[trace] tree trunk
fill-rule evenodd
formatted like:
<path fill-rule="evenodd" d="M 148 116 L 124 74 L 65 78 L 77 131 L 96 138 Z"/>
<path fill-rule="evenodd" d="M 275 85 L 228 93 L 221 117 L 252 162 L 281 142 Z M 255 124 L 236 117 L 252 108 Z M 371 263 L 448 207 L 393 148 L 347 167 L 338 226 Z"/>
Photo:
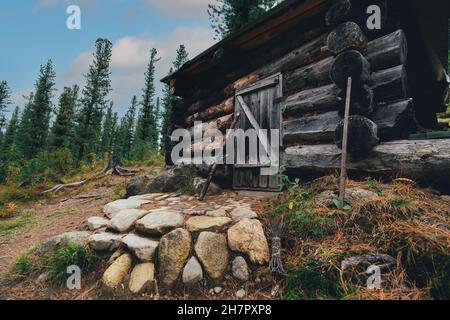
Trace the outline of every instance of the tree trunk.
<path fill-rule="evenodd" d="M 438 140 L 396 141 L 382 144 L 376 147 L 366 156 L 362 158 L 350 157 L 347 166 L 350 173 L 354 175 L 365 175 L 389 177 L 400 177 L 413 179 L 436 187 L 450 189 L 450 149 L 450 139 Z M 289 173 L 304 177 L 322 175 L 339 170 L 340 166 L 340 157 L 341 151 L 334 145 L 311 145 L 286 148 L 282 162 Z"/>

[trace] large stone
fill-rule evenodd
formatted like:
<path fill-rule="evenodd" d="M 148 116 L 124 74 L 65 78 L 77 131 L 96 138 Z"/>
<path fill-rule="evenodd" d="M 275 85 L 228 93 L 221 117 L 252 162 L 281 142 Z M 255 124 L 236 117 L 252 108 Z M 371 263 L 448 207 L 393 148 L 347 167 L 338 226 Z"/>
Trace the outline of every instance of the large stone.
<path fill-rule="evenodd" d="M 107 226 L 109 222 L 109 220 L 102 217 L 92 217 L 87 220 L 87 225 L 89 229 L 89 230 L 94 231 L 103 228 Z"/>
<path fill-rule="evenodd" d="M 136 209 L 140 208 L 143 204 L 147 204 L 151 202 L 149 200 L 133 199 L 121 199 L 107 204 L 103 207 L 103 211 L 106 216 L 112 219 L 115 215 L 124 210 L 131 209 Z"/>
<path fill-rule="evenodd" d="M 72 232 L 68 232 L 51 238 L 47 240 L 38 247 L 38 254 L 44 254 L 54 249 L 59 247 L 61 244 L 68 243 L 75 245 L 84 246 L 88 244 L 91 234 L 86 231 L 76 231 Z"/>
<path fill-rule="evenodd" d="M 193 232 L 203 231 L 208 230 L 217 230 L 222 229 L 232 222 L 231 218 L 223 217 L 196 216 L 198 217 L 193 217 L 189 219 L 186 223 L 186 227 L 188 231 Z"/>
<path fill-rule="evenodd" d="M 105 232 L 92 235 L 89 239 L 89 244 L 92 249 L 96 251 L 113 251 L 117 249 L 121 246 L 122 242 L 122 237 L 123 236 L 110 233 Z"/>
<path fill-rule="evenodd" d="M 155 281 L 154 274 L 154 264 L 150 263 L 142 263 L 144 264 L 139 264 L 135 266 L 130 276 L 129 287 L 130 292 L 134 294 L 141 294 L 153 290 Z"/>
<path fill-rule="evenodd" d="M 195 246 L 195 251 L 200 261 L 201 262 L 210 278 L 215 281 L 219 281 L 222 277 L 227 267 L 228 263 L 228 254 L 227 241 L 225 235 L 211 232 L 202 232 L 199 236 L 197 242 Z"/>
<path fill-rule="evenodd" d="M 154 236 L 159 236 L 171 231 L 172 230 L 184 226 L 184 219 L 183 215 L 175 211 L 166 210 L 168 211 L 160 211 L 152 212 L 136 222 L 136 229 L 141 232 L 147 234 Z"/>
<path fill-rule="evenodd" d="M 193 256 L 188 262 L 185 267 L 183 271 L 182 280 L 183 278 L 183 283 L 187 286 L 193 286 L 198 283 L 203 279 L 203 271 L 201 266 L 197 259 Z"/>
<path fill-rule="evenodd" d="M 192 180 L 197 176 L 197 169 L 192 165 L 188 165 L 186 166 L 176 166 L 166 171 L 161 173 L 157 176 L 149 183 L 145 187 L 140 193 L 155 193 L 160 192 L 164 193 L 171 192 L 175 192 L 185 188 L 190 185 Z"/>
<path fill-rule="evenodd" d="M 239 221 L 243 219 L 253 219 L 258 218 L 258 215 L 248 207 L 238 207 L 231 212 L 231 216 L 234 221 Z"/>
<path fill-rule="evenodd" d="M 192 184 L 194 190 L 196 194 L 200 194 L 207 180 L 208 179 L 200 178 L 202 177 L 197 177 L 193 179 Z M 208 188 L 207 194 L 205 195 L 211 196 L 221 194 L 222 192 L 221 188 L 216 184 L 212 182 L 211 182 Z"/>
<path fill-rule="evenodd" d="M 127 209 L 121 211 L 114 215 L 114 216 L 108 224 L 108 228 L 109 228 L 122 233 L 128 231 L 135 225 L 136 221 L 140 219 L 145 216 L 148 212 L 147 210 L 135 209 Z"/>
<path fill-rule="evenodd" d="M 126 190 L 126 194 L 127 198 L 133 196 L 139 195 L 146 192 L 145 191 L 145 190 L 148 184 L 152 181 L 153 177 L 149 175 L 143 175 L 145 176 L 140 176 L 131 178 L 127 184 Z"/>
<path fill-rule="evenodd" d="M 180 228 L 170 232 L 162 237 L 158 251 L 160 280 L 163 288 L 168 289 L 172 288 L 175 284 L 189 256 L 191 248 L 191 237 L 188 231 Z"/>
<path fill-rule="evenodd" d="M 135 256 L 141 261 L 146 262 L 150 262 L 154 261 L 155 254 L 157 249 L 159 245 L 159 241 L 156 241 L 149 239 L 141 237 L 135 234 L 129 234 L 122 239 L 122 241 Z"/>
<path fill-rule="evenodd" d="M 125 278 L 128 274 L 132 266 L 132 257 L 128 254 L 123 254 L 113 262 L 113 263 L 105 272 L 102 277 L 102 281 L 105 287 L 111 290 L 115 289 L 122 284 Z"/>
<path fill-rule="evenodd" d="M 249 271 L 248 266 L 246 261 L 243 257 L 239 256 L 233 260 L 232 267 L 232 273 L 234 277 L 238 280 L 242 282 L 247 282 L 249 279 Z"/>
<path fill-rule="evenodd" d="M 255 219 L 243 219 L 228 230 L 228 243 L 231 250 L 246 254 L 253 263 L 263 265 L 269 263 L 269 247 L 261 222 Z"/>

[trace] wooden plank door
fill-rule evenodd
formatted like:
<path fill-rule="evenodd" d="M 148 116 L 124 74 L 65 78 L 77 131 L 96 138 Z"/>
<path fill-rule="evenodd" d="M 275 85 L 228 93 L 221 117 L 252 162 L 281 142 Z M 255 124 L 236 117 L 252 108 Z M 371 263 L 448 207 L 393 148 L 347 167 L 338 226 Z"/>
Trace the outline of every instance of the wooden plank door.
<path fill-rule="evenodd" d="M 278 73 L 236 93 L 235 102 L 235 111 L 240 112 L 241 116 L 237 124 L 236 129 L 241 129 L 245 131 L 251 129 L 255 129 L 258 133 L 258 140 L 257 153 L 250 152 L 250 147 L 247 142 L 245 150 L 246 164 L 238 164 L 233 166 L 233 189 L 240 190 L 279 191 L 279 179 L 277 175 L 269 176 L 265 176 L 261 175 L 261 168 L 268 167 L 272 165 L 267 158 L 259 159 L 259 148 L 270 149 L 272 143 L 270 130 L 276 129 L 280 131 L 278 145 L 281 145 L 281 111 L 278 105 L 274 103 L 275 99 L 282 96 L 282 75 Z M 258 129 L 267 129 L 267 135 L 266 135 Z"/>

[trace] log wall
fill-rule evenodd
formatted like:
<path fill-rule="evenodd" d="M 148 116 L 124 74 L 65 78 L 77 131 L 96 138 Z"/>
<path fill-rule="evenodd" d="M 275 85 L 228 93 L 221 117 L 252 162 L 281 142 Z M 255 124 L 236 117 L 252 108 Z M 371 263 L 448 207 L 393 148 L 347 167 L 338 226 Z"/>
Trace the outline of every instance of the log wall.
<path fill-rule="evenodd" d="M 210 75 L 203 80 L 192 84 L 191 88 L 171 88 L 175 92 L 181 92 L 180 102 L 174 108 L 172 121 L 174 130 L 179 127 L 188 128 L 192 131 L 195 120 L 205 122 L 204 129 L 217 129 L 224 132 L 231 121 L 231 116 L 234 111 L 234 96 L 236 92 L 250 86 L 267 77 L 279 72 L 283 74 L 283 96 L 276 101 L 282 110 L 283 118 L 283 139 L 286 147 L 299 147 L 307 145 L 333 144 L 335 139 L 335 130 L 342 118 L 344 98 L 343 82 L 351 75 L 357 84 L 352 95 L 352 110 L 356 114 L 365 116 L 377 125 L 379 139 L 383 142 L 404 139 L 420 128 L 415 117 L 417 107 L 410 90 L 412 86 L 408 75 L 414 66 L 409 66 L 408 39 L 397 15 L 389 12 L 383 16 L 384 29 L 375 31 L 367 30 L 365 20 L 361 18 L 361 1 L 339 1 L 344 7 L 350 4 L 351 12 L 338 8 L 338 3 L 316 19 L 323 19 L 323 27 L 313 24 L 314 28 L 298 34 L 298 38 L 293 49 L 292 33 L 284 39 L 276 39 L 277 50 L 266 52 L 259 50 L 244 57 L 243 68 L 239 70 L 222 68 L 222 73 L 213 80 Z M 214 141 L 211 145 L 193 142 L 193 146 L 206 149 L 215 147 Z M 390 1 L 375 1 L 388 11 Z M 296 164 L 291 153 L 288 158 L 291 164 Z"/>

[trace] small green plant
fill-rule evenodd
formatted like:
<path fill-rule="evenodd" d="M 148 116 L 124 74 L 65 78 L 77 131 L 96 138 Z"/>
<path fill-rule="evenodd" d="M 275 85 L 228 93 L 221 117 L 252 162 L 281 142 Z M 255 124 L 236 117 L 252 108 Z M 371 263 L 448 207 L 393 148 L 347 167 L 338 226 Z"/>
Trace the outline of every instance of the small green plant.
<path fill-rule="evenodd" d="M 336 209 L 340 209 L 341 203 L 339 200 L 335 199 L 332 200 L 334 207 L 335 205 Z M 343 211 L 344 211 L 343 213 L 347 212 L 352 210 L 352 207 L 350 205 L 346 204 L 343 207 Z"/>
<path fill-rule="evenodd" d="M 364 182 L 366 188 L 371 189 L 376 191 L 380 196 L 383 195 L 382 184 L 377 180 L 370 177 L 367 177 Z"/>
<path fill-rule="evenodd" d="M 270 216 L 275 217 L 282 216 L 289 230 L 295 233 L 299 236 L 320 237 L 323 236 L 326 231 L 335 226 L 335 222 L 333 218 L 334 213 L 331 214 L 317 211 L 315 205 L 314 197 L 300 186 L 300 180 L 296 179 L 292 181 L 285 174 L 279 174 L 279 187 L 286 191 L 285 195 L 275 203 L 271 204 Z"/>

